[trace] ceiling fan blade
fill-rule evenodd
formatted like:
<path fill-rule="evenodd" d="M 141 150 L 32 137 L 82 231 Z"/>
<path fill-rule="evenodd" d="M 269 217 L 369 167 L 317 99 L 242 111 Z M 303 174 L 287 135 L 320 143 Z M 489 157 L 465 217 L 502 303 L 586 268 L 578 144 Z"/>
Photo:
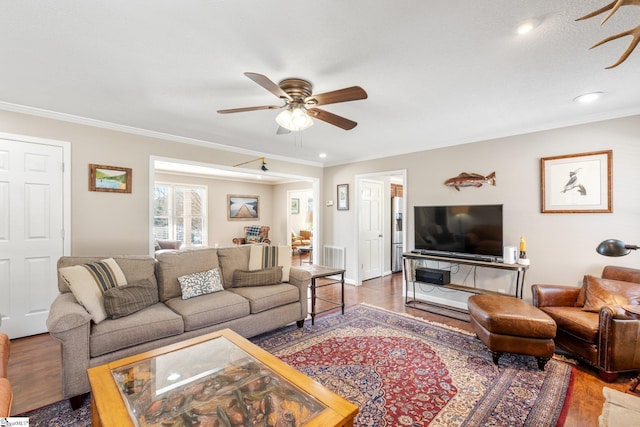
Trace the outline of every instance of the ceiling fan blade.
<path fill-rule="evenodd" d="M 283 99 L 293 100 L 290 96 L 275 83 L 265 76 L 257 73 L 245 72 L 244 75 L 272 93 L 279 98 L 285 98 Z"/>
<path fill-rule="evenodd" d="M 323 105 L 343 102 L 366 99 L 368 96 L 365 90 L 358 86 L 350 87 L 334 91 L 309 96 L 305 100 L 305 104 L 314 105 Z"/>
<path fill-rule="evenodd" d="M 277 130 L 276 135 L 282 135 L 291 133 L 291 131 L 281 126 L 279 126 Z"/>
<path fill-rule="evenodd" d="M 252 111 L 258 110 L 275 109 L 280 109 L 284 107 L 285 106 L 268 105 L 263 106 L 247 107 L 229 109 L 217 110 L 217 113 L 222 114 L 234 113 Z"/>
<path fill-rule="evenodd" d="M 350 120 L 327 111 L 316 108 L 311 108 L 307 110 L 310 116 L 326 122 L 333 125 L 337 126 L 345 130 L 350 130 L 357 126 L 356 122 Z"/>

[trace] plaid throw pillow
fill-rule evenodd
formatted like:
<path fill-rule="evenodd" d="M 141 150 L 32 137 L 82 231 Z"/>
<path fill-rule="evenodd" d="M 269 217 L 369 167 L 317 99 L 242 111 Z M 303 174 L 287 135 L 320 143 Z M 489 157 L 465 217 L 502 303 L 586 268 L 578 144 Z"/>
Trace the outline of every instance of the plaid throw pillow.
<path fill-rule="evenodd" d="M 234 273 L 234 278 L 233 287 L 242 287 L 257 286 L 278 284 L 282 282 L 282 267 L 272 267 L 260 270 L 236 270 Z"/>
<path fill-rule="evenodd" d="M 262 226 L 248 226 L 246 229 L 246 235 L 249 236 L 255 236 L 259 235 L 259 234 L 261 227 Z"/>
<path fill-rule="evenodd" d="M 158 290 L 148 278 L 142 281 L 112 288 L 108 290 L 104 293 L 104 305 L 108 316 L 113 319 L 126 316 L 141 310 L 158 302 Z"/>

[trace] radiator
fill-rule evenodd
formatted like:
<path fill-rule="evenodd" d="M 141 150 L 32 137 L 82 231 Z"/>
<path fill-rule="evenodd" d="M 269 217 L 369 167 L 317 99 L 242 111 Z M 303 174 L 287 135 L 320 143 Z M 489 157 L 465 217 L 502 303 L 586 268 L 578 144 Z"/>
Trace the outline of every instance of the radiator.
<path fill-rule="evenodd" d="M 334 268 L 346 269 L 346 247 L 331 246 L 325 245 L 323 248 L 323 265 Z"/>

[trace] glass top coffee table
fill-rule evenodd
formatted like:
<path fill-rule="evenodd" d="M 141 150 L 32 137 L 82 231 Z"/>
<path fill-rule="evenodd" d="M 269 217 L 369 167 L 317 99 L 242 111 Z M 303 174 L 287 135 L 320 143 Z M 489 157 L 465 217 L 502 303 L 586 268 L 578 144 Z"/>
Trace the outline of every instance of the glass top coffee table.
<path fill-rule="evenodd" d="M 190 425 L 275 427 L 306 426 L 351 426 L 358 411 L 357 407 L 229 329 L 226 329 L 89 369 L 88 373 L 91 386 L 92 420 L 94 426 L 131 426 Z"/>

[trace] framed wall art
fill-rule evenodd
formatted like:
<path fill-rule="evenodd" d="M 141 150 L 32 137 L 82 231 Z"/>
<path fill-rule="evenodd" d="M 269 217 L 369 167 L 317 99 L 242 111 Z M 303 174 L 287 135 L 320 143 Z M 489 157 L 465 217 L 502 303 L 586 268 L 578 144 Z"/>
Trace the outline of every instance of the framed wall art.
<path fill-rule="evenodd" d="M 349 188 L 348 184 L 341 184 L 337 186 L 337 210 L 349 210 Z"/>
<path fill-rule="evenodd" d="M 259 196 L 235 195 L 227 195 L 227 213 L 228 220 L 259 220 Z"/>
<path fill-rule="evenodd" d="M 541 213 L 612 213 L 612 150 L 558 156 L 541 158 Z"/>
<path fill-rule="evenodd" d="M 128 193 L 132 193 L 132 169 L 128 168 L 93 164 L 89 164 L 89 191 L 107 192 Z"/>
<path fill-rule="evenodd" d="M 300 210 L 300 199 L 298 198 L 292 198 L 291 201 L 290 213 L 293 214 L 299 214 Z"/>

